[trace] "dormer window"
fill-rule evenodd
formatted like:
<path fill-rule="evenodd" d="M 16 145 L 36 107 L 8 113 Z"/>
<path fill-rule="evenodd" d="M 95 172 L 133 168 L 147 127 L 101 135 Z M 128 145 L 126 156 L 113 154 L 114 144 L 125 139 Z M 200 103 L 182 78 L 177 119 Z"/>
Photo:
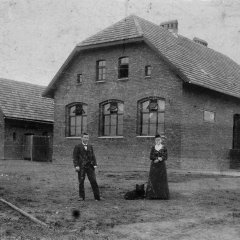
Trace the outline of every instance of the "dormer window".
<path fill-rule="evenodd" d="M 120 59 L 119 57 L 118 66 L 118 79 L 128 78 L 129 74 L 129 58 L 127 57 L 121 57 Z"/>
<path fill-rule="evenodd" d="M 83 78 L 82 74 L 77 74 L 77 84 L 82 84 Z"/>
<path fill-rule="evenodd" d="M 97 81 L 105 81 L 106 79 L 106 61 L 104 60 L 100 60 L 98 61 L 97 62 Z"/>
<path fill-rule="evenodd" d="M 145 77 L 151 77 L 152 67 L 150 65 L 146 65 L 148 66 L 145 66 Z"/>

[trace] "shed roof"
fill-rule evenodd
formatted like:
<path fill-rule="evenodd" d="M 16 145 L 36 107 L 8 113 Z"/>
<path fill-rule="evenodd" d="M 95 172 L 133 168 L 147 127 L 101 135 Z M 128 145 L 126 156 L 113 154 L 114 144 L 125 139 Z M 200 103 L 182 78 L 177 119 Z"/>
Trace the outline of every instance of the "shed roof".
<path fill-rule="evenodd" d="M 45 87 L 24 82 L 22 82 L 5 79 L 0 78 L 0 108 L 6 118 L 10 118 L 35 121 L 48 122 L 52 123 L 53 121 L 54 108 L 54 104 L 52 99 L 46 98 L 41 96 L 43 91 L 44 91 Z"/>

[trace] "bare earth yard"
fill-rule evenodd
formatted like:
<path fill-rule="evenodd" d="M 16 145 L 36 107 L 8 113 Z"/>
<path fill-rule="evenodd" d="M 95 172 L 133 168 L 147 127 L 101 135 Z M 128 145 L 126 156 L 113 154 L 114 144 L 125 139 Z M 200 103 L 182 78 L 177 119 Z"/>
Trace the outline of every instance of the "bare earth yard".
<path fill-rule="evenodd" d="M 86 179 L 86 202 L 78 202 L 78 189 L 77 176 L 71 165 L 59 165 L 52 163 L 43 163 L 23 161 L 0 161 L 0 197 L 8 201 L 47 224 L 48 228 L 36 224 L 1 202 L 0 203 L 0 239 L 22 239 L 26 240 L 35 239 L 73 240 L 78 239 L 126 239 L 130 240 L 141 239 L 159 239 L 180 240 L 209 239 L 217 240 L 240 239 L 240 177 L 230 177 L 203 175 L 178 174 L 172 172 L 168 174 L 171 197 L 170 201 L 148 200 L 141 200 L 127 201 L 122 198 L 126 191 L 133 190 L 136 183 L 146 183 L 148 172 L 121 172 L 107 171 L 100 168 L 97 177 L 101 192 L 105 200 L 95 203 L 88 179 Z M 80 210 L 80 218 L 75 218 L 71 215 L 73 210 Z"/>

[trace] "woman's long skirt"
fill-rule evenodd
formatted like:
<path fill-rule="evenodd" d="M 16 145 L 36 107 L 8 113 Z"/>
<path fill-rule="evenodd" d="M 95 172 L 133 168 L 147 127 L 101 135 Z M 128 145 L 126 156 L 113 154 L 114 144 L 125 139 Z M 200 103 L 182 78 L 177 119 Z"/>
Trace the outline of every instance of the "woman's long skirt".
<path fill-rule="evenodd" d="M 156 163 L 152 162 L 150 168 L 149 177 L 146 192 L 146 198 L 149 199 L 159 199 L 168 200 L 169 198 L 169 192 L 167 176 L 166 166 L 165 162 L 160 162 Z"/>

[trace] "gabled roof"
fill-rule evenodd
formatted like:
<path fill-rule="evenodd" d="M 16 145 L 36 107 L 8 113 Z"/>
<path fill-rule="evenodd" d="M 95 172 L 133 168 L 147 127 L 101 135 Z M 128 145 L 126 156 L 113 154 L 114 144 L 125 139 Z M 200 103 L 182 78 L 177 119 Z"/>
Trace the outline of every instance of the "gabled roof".
<path fill-rule="evenodd" d="M 171 65 L 182 78 L 186 82 L 203 87 L 232 96 L 240 98 L 240 66 L 228 57 L 222 54 L 175 33 L 172 33 L 158 25 L 136 16 L 131 15 L 120 21 L 79 43 L 45 90 L 43 95 L 49 97 L 53 97 L 57 81 L 59 77 L 64 69 L 78 52 L 85 49 L 96 48 L 125 42 L 138 41 L 143 41 L 147 44 L 163 58 L 167 62 Z"/>
<path fill-rule="evenodd" d="M 0 109 L 3 113 L 6 118 L 10 118 L 35 121 L 48 122 L 52 123 L 53 121 L 54 107 L 52 99 L 42 97 L 41 95 L 45 88 L 46 87 L 28 83 L 15 81 L 11 80 L 3 79 L 0 78 Z"/>

